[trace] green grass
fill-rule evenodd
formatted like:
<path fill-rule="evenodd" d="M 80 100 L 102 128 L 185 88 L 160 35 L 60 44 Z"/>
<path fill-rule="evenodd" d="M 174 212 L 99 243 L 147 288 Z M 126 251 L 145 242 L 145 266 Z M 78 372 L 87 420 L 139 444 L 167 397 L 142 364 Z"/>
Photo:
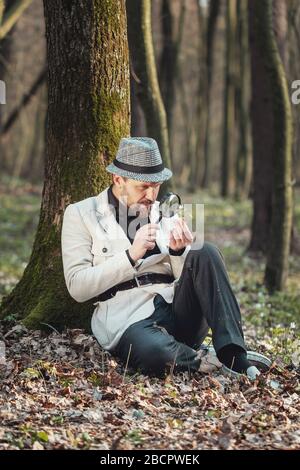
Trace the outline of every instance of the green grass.
<path fill-rule="evenodd" d="M 31 251 L 35 233 L 38 223 L 41 197 L 39 193 L 40 188 L 33 188 L 31 185 L 16 181 L 11 182 L 6 179 L 2 179 L 0 183 L 0 295 L 8 293 L 17 281 L 21 277 L 29 258 Z"/>

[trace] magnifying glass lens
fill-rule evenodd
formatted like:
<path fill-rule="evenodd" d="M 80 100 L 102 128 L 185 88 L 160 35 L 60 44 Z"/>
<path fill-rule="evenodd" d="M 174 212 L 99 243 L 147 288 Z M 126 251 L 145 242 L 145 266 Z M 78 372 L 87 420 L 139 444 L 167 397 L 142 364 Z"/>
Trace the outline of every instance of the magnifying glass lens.
<path fill-rule="evenodd" d="M 171 217 L 178 213 L 181 205 L 181 201 L 179 195 L 170 192 L 165 194 L 162 198 L 160 202 L 159 209 L 160 212 L 162 217 Z"/>

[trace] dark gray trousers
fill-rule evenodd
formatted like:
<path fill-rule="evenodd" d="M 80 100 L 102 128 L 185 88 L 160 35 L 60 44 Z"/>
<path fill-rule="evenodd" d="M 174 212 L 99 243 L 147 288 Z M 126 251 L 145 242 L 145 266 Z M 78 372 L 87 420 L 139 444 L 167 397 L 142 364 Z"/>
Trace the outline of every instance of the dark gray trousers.
<path fill-rule="evenodd" d="M 116 348 L 112 353 L 133 368 L 145 374 L 152 374 L 160 376 L 171 369 L 175 371 L 194 371 L 198 370 L 200 362 L 197 352 L 211 327 L 213 345 L 217 353 L 223 347 L 229 344 L 239 345 L 246 350 L 243 337 L 240 309 L 231 287 L 222 255 L 218 248 L 210 243 L 205 243 L 201 249 L 190 251 L 186 258 L 182 273 L 176 285 L 173 302 L 169 305 L 159 294 L 154 298 L 155 311 L 151 316 L 132 325 L 124 332 Z"/>

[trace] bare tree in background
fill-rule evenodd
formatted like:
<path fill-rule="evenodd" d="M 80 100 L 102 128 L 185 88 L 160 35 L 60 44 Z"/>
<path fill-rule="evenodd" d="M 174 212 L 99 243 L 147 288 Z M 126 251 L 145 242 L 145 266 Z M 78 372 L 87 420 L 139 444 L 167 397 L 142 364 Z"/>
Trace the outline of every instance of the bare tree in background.
<path fill-rule="evenodd" d="M 250 98 L 249 94 L 250 84 L 250 61 L 249 52 L 248 29 L 248 0 L 238 0 L 237 5 L 237 42 L 238 46 L 237 63 L 237 79 L 235 84 L 236 90 L 236 106 L 238 131 L 238 140 L 236 160 L 236 183 L 235 194 L 237 199 L 246 198 L 249 196 L 251 181 L 251 163 L 252 165 L 250 150 L 250 118 L 249 114 L 250 110 Z"/>
<path fill-rule="evenodd" d="M 300 42 L 299 24 L 300 2 L 297 0 L 289 0 L 284 6 L 278 5 L 275 9 L 281 8 L 280 14 L 277 17 L 283 16 L 284 20 L 277 25 L 276 18 L 274 16 L 274 30 L 277 41 L 279 45 L 279 52 L 283 62 L 289 82 L 300 76 L 299 60 Z M 295 192 L 296 183 L 299 178 L 300 160 L 299 156 L 300 134 L 300 122 L 298 118 L 298 110 L 297 106 L 292 106 L 293 120 L 293 160 L 292 164 L 293 172 L 293 189 Z M 291 253 L 300 256 L 300 235 L 296 223 L 295 198 L 294 200 L 293 220 L 291 238 Z"/>
<path fill-rule="evenodd" d="M 283 288 L 287 276 L 292 222 L 292 196 L 291 173 L 292 137 L 292 121 L 290 100 L 285 72 L 279 52 L 279 45 L 283 54 L 284 41 L 281 45 L 279 40 L 281 36 L 279 32 L 284 26 L 286 10 L 286 2 L 282 0 L 254 0 L 249 3 L 249 11 L 252 66 L 252 120 L 254 175 L 254 210 L 252 242 L 257 244 L 253 246 L 267 252 L 267 260 L 265 276 L 265 284 L 271 292 Z M 254 230 L 260 230 L 258 238 Z M 263 225 L 259 227 L 259 216 Z M 276 30 L 277 41 L 273 30 Z"/>
<path fill-rule="evenodd" d="M 284 67 L 287 36 L 287 6 L 285 0 L 266 0 L 261 3 L 258 11 L 259 21 L 265 23 L 265 29 L 261 24 L 261 32 L 265 44 L 264 53 L 269 72 L 274 116 L 274 149 L 273 156 L 274 174 L 272 190 L 272 207 L 271 230 L 267 253 L 267 261 L 265 275 L 265 283 L 270 292 L 284 288 L 288 273 L 288 260 L 290 249 L 293 209 L 292 178 L 292 114 L 288 86 Z"/>
<path fill-rule="evenodd" d="M 154 138 L 157 142 L 160 149 L 165 166 L 171 169 L 171 164 L 167 120 L 166 114 L 159 86 L 155 61 L 152 37 L 151 22 L 151 0 L 127 0 L 126 4 L 127 8 L 128 31 L 128 35 L 131 63 L 134 73 L 137 78 L 137 95 L 143 109 L 147 127 L 148 136 Z M 163 184 L 165 189 L 172 187 L 172 180 Z"/>
<path fill-rule="evenodd" d="M 222 160 L 221 183 L 221 193 L 223 197 L 232 196 L 234 193 L 236 183 L 235 178 L 235 160 L 234 145 L 235 117 L 235 89 L 236 67 L 235 44 L 236 46 L 236 0 L 231 0 L 226 3 L 226 50 L 225 73 L 224 107 L 223 139 Z"/>
<path fill-rule="evenodd" d="M 251 58 L 251 84 L 252 95 L 251 112 L 253 155 L 253 181 L 252 185 L 253 211 L 251 238 L 249 249 L 253 254 L 266 253 L 269 246 L 273 202 L 274 166 L 274 122 L 275 114 L 273 106 L 273 97 L 271 93 L 270 78 L 262 53 L 265 47 L 260 37 L 260 31 L 256 31 L 258 26 L 255 8 L 258 8 L 255 1 L 250 1 L 249 6 L 249 31 Z M 287 25 L 287 3 L 283 0 L 272 1 L 272 18 L 273 32 L 282 62 L 286 67 L 288 62 L 287 49 L 288 30 Z"/>
<path fill-rule="evenodd" d="M 213 65 L 213 56 L 217 21 L 220 10 L 220 0 L 210 0 L 207 24 L 206 39 L 206 82 L 207 80 L 206 89 L 206 111 L 205 132 L 204 155 L 204 168 L 201 186 L 208 189 L 211 179 L 211 166 L 212 166 L 210 150 L 210 141 L 211 137 L 210 132 L 211 127 L 210 124 L 212 117 L 211 108 L 212 110 L 212 87 Z"/>
<path fill-rule="evenodd" d="M 166 111 L 170 143 L 172 139 L 173 117 L 174 112 L 175 92 L 176 79 L 178 74 L 179 58 L 180 49 L 182 44 L 184 24 L 186 8 L 185 4 L 185 0 L 181 0 L 180 12 L 178 30 L 177 36 L 175 38 L 174 25 L 174 19 L 171 4 L 171 0 L 162 0 L 161 11 L 161 15 L 163 38 L 162 51 L 160 59 L 159 72 L 159 81 L 164 104 Z"/>
<path fill-rule="evenodd" d="M 300 77 L 300 53 L 300 4 L 299 0 L 289 0 L 288 5 L 288 41 L 289 45 L 288 64 L 289 77 L 293 81 Z M 293 106 L 292 109 L 293 113 L 294 129 L 293 156 L 294 161 L 295 177 L 297 186 L 300 186 L 300 155 L 298 150 L 300 146 L 300 120 L 298 119 L 299 113 L 299 106 Z M 295 249 L 299 255 L 300 253 L 300 248 Z M 296 238 L 292 236 L 292 244 Z M 293 247 L 294 251 L 295 247 Z"/>
<path fill-rule="evenodd" d="M 93 0 L 89 2 L 62 2 L 58 0 L 44 0 L 48 66 L 48 104 L 45 181 L 43 192 L 40 219 L 31 257 L 21 280 L 9 296 L 4 298 L 1 308 L 1 318 L 12 313 L 30 327 L 40 327 L 45 323 L 55 327 L 70 326 L 90 326 L 91 303 L 78 304 L 69 297 L 64 281 L 61 254 L 60 238 L 63 213 L 68 204 L 96 194 L 108 185 L 111 179 L 104 167 L 114 158 L 121 137 L 129 135 L 129 72 L 125 1 L 105 0 Z"/>
<path fill-rule="evenodd" d="M 251 102 L 252 139 L 253 149 L 253 176 L 252 185 L 253 213 L 250 244 L 249 251 L 255 253 L 265 253 L 270 234 L 271 214 L 271 201 L 273 178 L 273 138 L 274 118 L 272 104 L 272 97 L 269 82 L 269 77 L 261 51 L 261 47 L 260 32 L 257 28 L 256 12 L 257 4 L 256 0 L 249 2 L 249 35 L 251 58 L 251 89 L 252 93 Z"/>
<path fill-rule="evenodd" d="M 147 132 L 146 130 L 146 126 L 144 114 L 137 95 L 137 82 L 138 80 L 131 68 L 130 79 L 130 98 L 131 120 L 131 136 L 145 136 Z"/>
<path fill-rule="evenodd" d="M 11 7 L 8 9 L 3 18 L 3 22 L 0 28 L 0 41 L 6 36 L 16 23 L 23 13 L 30 5 L 32 2 L 32 0 L 15 0 L 11 3 Z M 2 5 L 2 15 L 4 10 L 4 8 Z M 3 0 L 1 4 L 4 4 Z"/>
<path fill-rule="evenodd" d="M 188 121 L 186 116 L 186 120 L 188 129 L 188 153 L 187 155 L 190 168 L 189 183 L 189 190 L 194 193 L 200 186 L 203 173 L 203 165 L 205 168 L 205 148 L 203 144 L 205 140 L 205 116 L 207 112 L 206 106 L 207 104 L 205 97 L 208 91 L 207 88 L 205 64 L 206 54 L 205 38 L 206 36 L 206 24 L 202 6 L 198 0 L 195 1 L 198 21 L 198 57 L 199 69 L 197 89 L 194 99 L 195 103 L 195 109 L 188 127 Z M 187 116 L 191 114 L 187 106 L 185 114 Z M 184 90 L 183 85 L 181 90 Z"/>
<path fill-rule="evenodd" d="M 43 138 L 44 132 L 46 109 L 46 95 L 45 91 L 46 71 L 45 67 L 46 55 L 43 4 L 38 0 L 22 2 L 14 0 L 6 0 L 3 27 L 6 31 L 6 35 L 1 41 L 0 64 L 0 75 L 7 85 L 7 99 L 6 106 L 0 108 L 0 145 L 1 159 L 0 168 L 2 172 L 15 177 L 27 177 L 32 181 L 41 181 L 43 177 L 44 163 L 44 147 L 35 148 L 35 155 L 31 154 L 35 141 Z M 35 121 L 38 112 L 39 120 Z M 14 184 L 13 178 L 10 185 Z"/>
<path fill-rule="evenodd" d="M 4 13 L 4 0 L 0 0 L 0 27 L 2 23 L 3 11 Z"/>

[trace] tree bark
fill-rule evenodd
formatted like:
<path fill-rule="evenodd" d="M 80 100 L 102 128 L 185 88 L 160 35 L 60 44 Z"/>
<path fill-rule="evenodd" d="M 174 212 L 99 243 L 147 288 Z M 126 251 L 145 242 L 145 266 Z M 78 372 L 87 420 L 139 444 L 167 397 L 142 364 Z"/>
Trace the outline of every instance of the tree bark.
<path fill-rule="evenodd" d="M 186 9 L 185 0 L 181 0 L 181 9 L 179 19 L 178 33 L 177 38 L 174 38 L 174 19 L 172 13 L 171 0 L 162 0 L 161 15 L 162 20 L 163 46 L 160 60 L 159 71 L 159 81 L 163 100 L 167 116 L 167 122 L 169 133 L 169 140 L 172 141 L 173 115 L 175 100 L 175 88 L 179 62 L 179 55 L 182 43 Z"/>
<path fill-rule="evenodd" d="M 130 93 L 131 115 L 131 136 L 142 136 L 146 135 L 146 126 L 144 114 L 138 99 L 137 94 L 137 85 L 138 79 L 134 73 L 131 69 L 130 78 Z"/>
<path fill-rule="evenodd" d="M 200 68 L 200 72 L 198 78 L 198 83 L 197 92 L 195 98 L 195 111 L 190 124 L 189 141 L 190 165 L 189 190 L 193 193 L 201 186 L 201 177 L 203 174 L 204 152 L 203 143 L 205 139 L 205 119 L 206 109 L 205 109 L 207 102 L 205 98 L 207 95 L 207 86 L 205 74 L 200 73 L 202 70 L 201 65 L 205 63 L 206 55 L 205 43 L 204 39 L 206 35 L 205 20 L 202 6 L 198 0 L 195 1 L 199 27 L 198 58 Z M 188 109 L 184 116 L 188 116 L 190 111 Z"/>
<path fill-rule="evenodd" d="M 272 207 L 271 230 L 267 253 L 267 261 L 265 275 L 265 283 L 269 291 L 281 290 L 284 288 L 288 273 L 288 259 L 290 247 L 293 208 L 292 185 L 292 116 L 288 85 L 282 60 L 278 51 L 281 45 L 281 54 L 284 60 L 283 52 L 284 46 L 280 41 L 278 47 L 273 29 L 272 16 L 272 0 L 261 1 L 257 6 L 257 15 L 258 27 L 260 28 L 264 46 L 262 50 L 265 63 L 270 79 L 270 86 L 274 119 L 273 138 L 274 138 L 273 157 L 274 174 L 272 189 Z M 286 6 L 284 0 L 275 0 L 273 12 L 275 20 L 274 26 L 286 20 L 286 15 L 282 14 Z"/>
<path fill-rule="evenodd" d="M 31 4 L 32 0 L 17 0 L 4 16 L 2 24 L 0 20 L 0 24 L 1 26 L 0 31 L 0 40 L 2 40 L 9 32 L 13 27 L 23 13 L 29 6 Z M 3 12 L 3 6 L 2 8 L 2 14 Z M 0 15 L 1 17 L 1 12 Z"/>
<path fill-rule="evenodd" d="M 234 147 L 235 111 L 235 90 L 234 86 L 235 82 L 235 64 L 236 66 L 235 53 L 236 23 L 236 0 L 230 0 L 226 5 L 226 48 L 225 71 L 224 109 L 223 138 L 222 172 L 222 181 L 221 193 L 223 197 L 225 197 L 233 195 L 235 188 L 235 176 Z"/>
<path fill-rule="evenodd" d="M 125 1 L 99 0 L 71 2 L 56 0 L 44 0 L 48 65 L 48 108 L 46 138 L 46 159 L 45 178 L 39 223 L 31 257 L 21 280 L 11 294 L 4 299 L 1 308 L 1 318 L 11 313 L 23 321 L 27 327 L 41 327 L 45 322 L 57 328 L 64 327 L 88 327 L 93 308 L 90 302 L 79 304 L 72 300 L 67 291 L 63 275 L 60 240 L 63 213 L 68 204 L 97 194 L 111 182 L 110 176 L 104 168 L 114 157 L 121 137 L 129 135 L 129 71 L 126 23 Z"/>
<path fill-rule="evenodd" d="M 2 23 L 2 22 L 4 7 L 4 0 L 0 0 L 0 27 Z"/>
<path fill-rule="evenodd" d="M 238 149 L 236 159 L 236 198 L 241 199 L 249 196 L 251 180 L 251 176 L 250 139 L 249 128 L 250 130 L 249 113 L 249 99 L 250 71 L 249 54 L 248 31 L 248 21 L 247 0 L 239 0 L 237 4 L 238 28 L 237 34 L 238 52 L 238 79 L 236 83 L 237 118 L 239 131 L 238 140 Z"/>
<path fill-rule="evenodd" d="M 157 141 L 165 166 L 171 169 L 171 165 L 167 121 L 166 114 L 159 86 L 155 61 L 152 37 L 151 24 L 151 0 L 127 0 L 128 32 L 128 36 L 132 66 L 134 73 L 138 78 L 137 87 L 137 95 L 143 109 L 146 121 L 148 136 L 153 138 Z M 169 181 L 163 185 L 165 190 L 172 188 L 172 180 Z"/>
<path fill-rule="evenodd" d="M 206 87 L 206 108 L 205 131 L 204 156 L 204 168 L 201 186 L 208 189 L 211 179 L 211 168 L 212 164 L 210 150 L 210 125 L 212 116 L 211 115 L 212 87 L 213 65 L 213 57 L 216 27 L 220 9 L 220 0 L 210 0 L 209 5 L 209 12 L 206 39 L 206 78 L 207 82 Z"/>
<path fill-rule="evenodd" d="M 273 98 L 270 91 L 270 78 L 261 53 L 264 48 L 263 41 L 256 17 L 256 1 L 250 1 L 249 6 L 249 31 L 251 58 L 252 103 L 251 108 L 253 154 L 253 212 L 251 238 L 248 250 L 253 254 L 266 253 L 270 237 L 272 210 L 273 175 L 274 167 L 273 161 L 274 145 L 274 136 L 273 131 L 274 127 Z M 288 63 L 287 42 L 287 3 L 282 0 L 273 1 L 272 18 L 272 26 L 281 59 L 286 68 Z M 292 229 L 293 236 L 291 245 L 296 251 L 298 247 L 296 230 Z"/>
<path fill-rule="evenodd" d="M 252 125 L 253 169 L 252 173 L 253 177 L 252 184 L 253 212 L 250 244 L 248 250 L 254 254 L 265 253 L 270 234 L 271 212 L 271 200 L 273 176 L 273 166 L 272 162 L 273 146 L 273 138 L 274 118 L 272 104 L 272 98 L 270 90 L 268 74 L 261 51 L 263 41 L 256 17 L 256 11 L 261 0 L 253 0 L 248 3 L 249 7 L 249 34 L 251 65 L 251 121 Z"/>

